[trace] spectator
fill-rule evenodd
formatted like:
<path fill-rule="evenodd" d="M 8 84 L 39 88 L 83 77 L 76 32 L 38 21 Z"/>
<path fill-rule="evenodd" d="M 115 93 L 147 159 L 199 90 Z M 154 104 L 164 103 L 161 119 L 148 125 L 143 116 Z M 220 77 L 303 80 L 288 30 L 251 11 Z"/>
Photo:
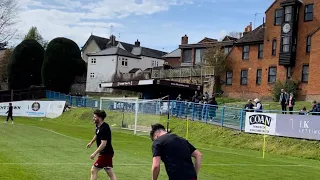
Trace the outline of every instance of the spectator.
<path fill-rule="evenodd" d="M 218 104 L 215 97 L 211 97 L 213 98 L 210 98 L 208 104 L 209 104 L 208 111 L 209 119 L 212 120 L 213 120 L 214 117 L 216 117 L 216 111 L 218 108 Z"/>
<path fill-rule="evenodd" d="M 253 112 L 254 106 L 251 99 L 249 99 L 247 104 L 246 104 L 244 108 L 246 112 Z"/>
<path fill-rule="evenodd" d="M 255 107 L 253 107 L 254 111 L 257 112 L 263 112 L 263 106 L 259 99 L 257 97 L 254 101 L 255 103 Z"/>
<path fill-rule="evenodd" d="M 180 93 L 176 99 L 178 101 L 182 101 L 181 95 Z"/>
<path fill-rule="evenodd" d="M 209 101 L 209 96 L 208 92 L 205 92 L 203 98 L 204 101 L 207 102 Z"/>
<path fill-rule="evenodd" d="M 279 103 L 281 106 L 282 110 L 282 114 L 286 114 L 288 102 L 289 98 L 287 92 L 286 93 L 285 89 L 281 89 L 281 95 L 280 93 Z"/>
<path fill-rule="evenodd" d="M 307 115 L 307 112 L 306 107 L 304 107 L 300 110 L 299 115 Z"/>
<path fill-rule="evenodd" d="M 199 103 L 199 97 L 197 91 L 195 91 L 195 93 L 193 97 L 192 98 L 192 102 L 197 103 Z"/>
<path fill-rule="evenodd" d="M 308 111 L 312 114 L 310 115 L 320 115 L 320 103 L 317 103 L 317 101 L 313 101 L 312 104 L 313 106 L 311 111 Z"/>
<path fill-rule="evenodd" d="M 293 94 L 294 93 L 290 93 L 288 106 L 289 108 L 290 114 L 293 114 L 293 112 L 292 112 L 294 108 L 295 102 L 295 98 Z"/>

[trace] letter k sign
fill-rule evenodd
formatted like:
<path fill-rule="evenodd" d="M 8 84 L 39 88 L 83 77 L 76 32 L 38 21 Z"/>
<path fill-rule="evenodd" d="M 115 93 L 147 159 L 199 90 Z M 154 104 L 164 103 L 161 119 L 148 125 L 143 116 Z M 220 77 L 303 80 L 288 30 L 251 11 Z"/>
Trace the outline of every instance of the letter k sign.
<path fill-rule="evenodd" d="M 310 122 L 308 121 L 300 121 L 300 128 L 309 128 L 308 123 Z"/>

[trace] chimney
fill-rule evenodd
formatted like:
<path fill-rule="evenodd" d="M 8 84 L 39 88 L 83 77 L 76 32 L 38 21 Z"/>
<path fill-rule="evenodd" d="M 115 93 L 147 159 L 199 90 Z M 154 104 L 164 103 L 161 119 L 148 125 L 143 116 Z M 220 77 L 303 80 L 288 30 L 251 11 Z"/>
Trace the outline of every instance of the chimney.
<path fill-rule="evenodd" d="M 181 45 L 188 44 L 188 36 L 186 35 L 182 37 L 181 40 Z"/>
<path fill-rule="evenodd" d="M 112 36 L 111 34 L 110 39 L 108 43 L 109 44 L 112 46 L 116 46 L 116 38 L 113 34 Z"/>
<path fill-rule="evenodd" d="M 135 43 L 135 46 L 138 47 L 140 47 L 140 43 L 138 39 L 137 40 Z"/>
<path fill-rule="evenodd" d="M 246 26 L 244 32 L 243 31 L 243 36 L 247 34 L 247 33 L 252 31 L 252 22 L 250 22 L 250 25 Z"/>

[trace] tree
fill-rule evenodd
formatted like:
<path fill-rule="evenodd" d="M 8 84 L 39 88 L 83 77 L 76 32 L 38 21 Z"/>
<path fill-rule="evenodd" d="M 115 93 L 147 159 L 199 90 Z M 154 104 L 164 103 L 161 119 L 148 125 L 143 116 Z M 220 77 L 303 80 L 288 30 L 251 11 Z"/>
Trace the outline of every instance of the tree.
<path fill-rule="evenodd" d="M 242 34 L 241 32 L 231 31 L 233 32 L 229 32 L 228 35 L 228 36 L 233 37 L 239 39 L 241 38 Z"/>
<path fill-rule="evenodd" d="M 81 54 L 80 49 L 77 44 L 73 41 L 69 39 L 61 37 L 62 38 L 56 38 L 49 42 L 45 53 L 43 66 L 42 67 L 42 77 L 43 83 L 49 91 L 50 90 L 68 94 L 70 90 L 76 76 L 83 76 L 86 72 L 86 66 L 85 61 L 81 58 Z"/>
<path fill-rule="evenodd" d="M 17 1 L 15 0 L 1 0 L 0 3 L 0 15 L 1 13 L 0 22 L 0 43 L 4 43 L 8 41 L 14 36 L 17 31 L 17 29 L 12 26 L 16 24 L 16 22 L 15 20 L 18 8 Z"/>
<path fill-rule="evenodd" d="M 46 48 L 48 44 L 49 43 L 45 40 L 43 38 L 37 29 L 37 27 L 31 27 L 27 34 L 25 35 L 24 40 L 28 40 L 32 39 L 35 40 L 42 45 L 45 50 Z"/>
<path fill-rule="evenodd" d="M 44 55 L 44 50 L 42 46 L 35 40 L 24 40 L 14 49 L 9 61 L 7 69 L 8 71 L 8 77 L 9 89 L 23 89 L 28 88 L 33 85 L 37 86 L 41 85 L 42 81 L 41 74 L 41 68 L 43 63 Z"/>
<path fill-rule="evenodd" d="M 7 78 L 7 67 L 9 60 L 10 56 L 11 57 L 13 50 L 11 49 L 7 49 L 5 50 L 4 50 L 3 54 L 0 60 L 0 82 L 4 82 Z"/>
<path fill-rule="evenodd" d="M 208 46 L 204 54 L 204 65 L 208 66 L 212 66 L 214 70 L 214 74 L 215 84 L 214 83 L 216 93 L 220 91 L 221 89 L 221 84 L 220 79 L 221 81 L 221 76 L 226 70 L 226 55 L 221 46 L 208 45 Z"/>

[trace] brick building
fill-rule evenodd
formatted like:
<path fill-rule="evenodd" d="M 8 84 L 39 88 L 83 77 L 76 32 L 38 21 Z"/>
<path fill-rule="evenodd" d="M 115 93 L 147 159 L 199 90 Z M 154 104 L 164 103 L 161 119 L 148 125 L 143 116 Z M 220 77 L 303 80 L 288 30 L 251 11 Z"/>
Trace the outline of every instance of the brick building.
<path fill-rule="evenodd" d="M 181 49 L 181 53 L 180 60 L 181 66 L 193 66 L 201 64 L 204 60 L 203 58 L 205 53 L 206 48 L 213 46 L 221 46 L 224 50 L 226 54 L 228 54 L 234 45 L 237 39 L 229 36 L 225 36 L 220 42 L 216 39 L 208 38 L 206 37 L 199 42 L 194 44 L 188 44 L 188 36 L 186 35 L 181 38 L 181 44 L 179 47 L 180 51 Z"/>
<path fill-rule="evenodd" d="M 225 75 L 225 83 L 222 88 L 226 94 L 232 97 L 242 98 L 255 97 L 270 97 L 272 86 L 276 81 L 284 81 L 287 79 L 299 80 L 301 83 L 298 93 L 299 98 L 305 98 L 309 100 L 320 100 L 320 82 L 319 84 L 320 72 L 319 66 L 320 60 L 320 0 L 303 0 L 303 2 L 299 0 L 277 0 L 265 11 L 266 22 L 252 31 L 252 24 L 246 27 L 243 37 L 236 42 L 227 57 L 228 70 Z"/>

